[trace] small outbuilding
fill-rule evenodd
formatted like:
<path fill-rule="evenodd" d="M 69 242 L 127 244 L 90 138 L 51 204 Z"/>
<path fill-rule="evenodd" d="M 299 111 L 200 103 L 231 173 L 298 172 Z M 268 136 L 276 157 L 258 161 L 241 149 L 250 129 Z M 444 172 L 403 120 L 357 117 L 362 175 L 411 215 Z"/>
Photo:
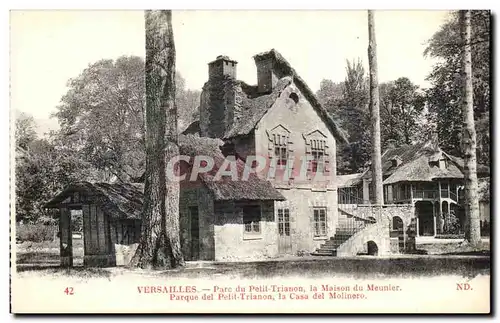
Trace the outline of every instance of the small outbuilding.
<path fill-rule="evenodd" d="M 81 210 L 83 215 L 83 237 L 84 255 L 83 262 L 84 266 L 96 266 L 100 267 L 115 266 L 124 263 L 121 246 L 129 246 L 139 242 L 141 230 L 141 215 L 143 200 L 143 186 L 138 184 L 114 183 L 116 184 L 80 182 L 68 186 L 44 206 L 48 208 L 58 209 L 61 265 L 65 267 L 73 267 L 73 255 L 72 210 Z"/>

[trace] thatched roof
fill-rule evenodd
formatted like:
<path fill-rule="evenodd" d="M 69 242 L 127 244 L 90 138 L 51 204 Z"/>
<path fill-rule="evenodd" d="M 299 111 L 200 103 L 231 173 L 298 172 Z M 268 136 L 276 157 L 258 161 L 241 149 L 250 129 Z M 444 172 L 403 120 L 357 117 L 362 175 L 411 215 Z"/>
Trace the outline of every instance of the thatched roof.
<path fill-rule="evenodd" d="M 259 178 L 252 173 L 247 181 L 233 181 L 222 177 L 220 181 L 213 178 L 225 159 L 220 149 L 223 143 L 221 140 L 191 135 L 179 135 L 180 154 L 191 156 L 208 156 L 214 158 L 215 166 L 212 172 L 199 174 L 199 178 L 213 196 L 214 200 L 220 201 L 233 200 L 285 200 L 284 196 L 274 188 L 270 182 Z M 77 192 L 85 195 L 87 199 L 99 205 L 108 214 L 115 218 L 128 219 L 140 219 L 142 210 L 144 185 L 140 184 L 116 183 L 112 184 L 106 183 L 99 183 L 79 182 L 70 185 L 43 206 L 47 208 L 58 208 L 63 201 Z M 237 163 L 238 173 L 240 179 L 245 165 L 240 159 Z"/>
<path fill-rule="evenodd" d="M 437 143 L 432 141 L 427 142 L 414 145 L 407 145 L 397 148 L 389 149 L 382 155 L 382 166 L 383 176 L 386 177 L 383 184 L 392 184 L 397 182 L 412 181 L 430 181 L 438 179 L 460 179 L 464 177 L 463 172 L 463 160 L 461 166 L 456 162 L 461 159 L 447 154 L 441 150 Z M 443 159 L 448 160 L 448 164 L 446 168 L 441 168 L 438 166 L 432 166 L 428 161 Z M 362 177 L 370 177 L 372 172 L 368 171 Z M 397 160 L 397 165 L 393 164 Z"/>
<path fill-rule="evenodd" d="M 241 86 L 242 92 L 236 94 L 240 94 L 238 100 L 240 103 L 239 119 L 234 122 L 225 132 L 224 139 L 229 139 L 234 137 L 247 135 L 256 127 L 258 123 L 276 101 L 283 90 L 292 83 L 292 77 L 284 77 L 277 82 L 271 93 L 251 98 L 255 93 L 255 89 L 249 86 L 245 88 L 245 86 Z"/>
<path fill-rule="evenodd" d="M 46 208 L 55 208 L 59 207 L 61 203 L 69 197 L 75 192 L 85 194 L 88 199 L 97 204 L 108 214 L 115 218 L 128 219 L 140 219 L 142 210 L 143 198 L 143 184 L 116 183 L 112 184 L 106 183 L 99 183 L 79 182 L 70 185 L 57 195 L 50 201 L 43 206 Z"/>
<path fill-rule="evenodd" d="M 478 177 L 488 177 L 490 173 L 490 167 L 478 163 L 477 166 L 477 173 Z M 452 160 L 463 173 L 464 170 L 464 159 L 462 158 L 447 154 L 445 155 Z"/>
<path fill-rule="evenodd" d="M 196 156 L 207 156 L 213 158 L 215 166 L 211 172 L 203 173 L 198 175 L 199 180 L 209 189 L 215 200 L 221 201 L 228 200 L 285 200 L 284 196 L 272 186 L 271 182 L 258 178 L 255 174 L 251 174 L 247 181 L 233 180 L 223 177 L 219 180 L 215 180 L 215 175 L 224 162 L 225 158 L 220 149 L 223 144 L 222 140 L 190 135 L 179 135 L 180 154 L 193 157 Z M 245 165 L 243 161 L 237 160 L 237 167 L 238 179 L 240 179 Z M 189 162 L 192 167 L 193 158 Z M 190 177 L 186 175 L 186 180 Z"/>

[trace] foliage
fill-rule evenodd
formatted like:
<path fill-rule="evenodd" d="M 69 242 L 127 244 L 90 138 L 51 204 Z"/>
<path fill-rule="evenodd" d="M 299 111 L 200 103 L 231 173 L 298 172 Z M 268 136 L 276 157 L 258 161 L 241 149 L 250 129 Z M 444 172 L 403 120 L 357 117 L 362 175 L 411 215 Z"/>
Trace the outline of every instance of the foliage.
<path fill-rule="evenodd" d="M 345 81 L 339 84 L 336 84 L 329 80 L 323 80 L 317 94 L 320 101 L 339 123 L 339 124 L 348 134 L 349 146 L 339 146 L 337 153 L 337 170 L 339 174 L 351 173 L 361 171 L 370 157 L 370 142 L 368 100 L 368 88 L 362 63 L 358 58 L 358 62 L 353 62 L 347 61 Z"/>
<path fill-rule="evenodd" d="M 49 210 L 44 210 L 42 206 L 56 194 L 71 182 L 79 180 L 94 180 L 99 178 L 98 173 L 91 169 L 90 165 L 78 159 L 63 147 L 59 147 L 54 144 L 53 138 L 45 139 L 35 139 L 28 143 L 25 150 L 18 146 L 16 150 L 16 161 L 15 165 L 16 183 L 16 220 L 31 223 L 37 222 L 38 219 L 48 222 L 52 215 Z"/>
<path fill-rule="evenodd" d="M 61 144 L 66 147 L 70 147 L 78 158 L 92 165 L 95 169 L 107 173 L 107 180 L 115 179 L 119 181 L 136 181 L 140 180 L 145 168 L 144 114 L 145 98 L 145 78 L 144 59 L 134 56 L 123 56 L 115 60 L 101 60 L 89 66 L 77 77 L 70 80 L 68 84 L 69 89 L 62 99 L 56 115 L 61 126 L 60 136 Z M 199 101 L 199 91 L 185 90 L 185 82 L 180 73 L 176 73 L 177 86 L 176 91 L 176 102 L 179 113 L 179 128 L 183 129 L 191 122 Z"/>
<path fill-rule="evenodd" d="M 101 60 L 91 65 L 75 78 L 69 80 L 67 93 L 63 96 L 55 114 L 61 127 L 44 138 L 38 138 L 35 131 L 36 125 L 32 116 L 22 113 L 17 113 L 16 122 L 16 220 L 33 223 L 40 219 L 50 223 L 51 213 L 41 207 L 72 181 L 110 181 L 114 180 L 129 181 L 139 180 L 145 168 L 144 125 L 143 115 L 145 90 L 144 79 L 144 62 L 142 58 L 122 56 L 116 60 Z M 185 82 L 180 74 L 176 72 L 176 101 L 179 112 L 179 128 L 190 123 L 198 108 L 199 92 L 185 89 Z"/>
<path fill-rule="evenodd" d="M 38 223 L 36 224 L 18 224 L 16 227 L 16 240 L 20 242 L 28 241 L 32 242 L 36 242 L 51 241 L 53 240 L 58 229 L 55 225 L 47 225 Z"/>
<path fill-rule="evenodd" d="M 438 138 L 442 148 L 453 155 L 462 156 L 463 152 L 461 144 L 462 118 L 460 99 L 462 95 L 461 58 L 463 48 L 459 31 L 458 12 L 453 12 L 446 23 L 430 39 L 424 54 L 430 57 L 439 59 L 427 79 L 431 81 L 432 86 L 427 92 L 428 105 L 431 116 L 436 125 Z M 477 154 L 479 162 L 488 164 L 490 159 L 489 147 L 490 143 L 489 118 L 490 103 L 490 11 L 472 11 L 472 65 L 475 123 L 477 135 Z"/>
<path fill-rule="evenodd" d="M 17 146 L 25 151 L 28 147 L 29 143 L 33 141 L 36 137 L 36 125 L 33 117 L 23 112 L 16 111 L 15 136 Z"/>
<path fill-rule="evenodd" d="M 396 147 L 404 145 L 410 145 L 421 139 L 419 125 L 419 121 L 423 116 L 425 101 L 425 97 L 422 93 L 418 92 L 419 87 L 415 85 L 406 77 L 400 77 L 396 81 L 383 84 L 380 87 L 380 94 L 381 100 L 380 104 L 381 114 L 382 141 L 386 143 L 390 141 Z"/>
<path fill-rule="evenodd" d="M 458 218 L 453 210 L 452 209 L 449 213 L 444 215 L 445 222 L 444 224 L 443 233 L 446 234 L 459 234 L 461 230 L 461 227 L 459 218 Z"/>
<path fill-rule="evenodd" d="M 144 164 L 144 123 L 143 119 L 144 95 L 144 61 L 138 57 L 121 57 L 116 60 L 101 60 L 89 66 L 78 77 L 71 79 L 68 83 L 69 90 L 62 98 L 58 111 L 55 115 L 58 119 L 61 129 L 59 138 L 63 147 L 72 147 L 75 157 L 91 164 L 94 168 L 111 173 L 119 180 L 124 181 L 140 177 Z"/>
<path fill-rule="evenodd" d="M 337 84 L 329 80 L 323 80 L 317 93 L 318 98 L 339 123 L 342 128 L 348 133 L 349 145 L 344 147 L 339 145 L 337 153 L 337 170 L 339 174 L 348 174 L 362 171 L 371 158 L 370 115 L 368 104 L 369 98 L 369 88 L 362 62 L 358 58 L 357 62 L 347 61 L 345 82 Z M 398 147 L 405 144 L 413 144 L 419 141 L 428 139 L 433 126 L 427 120 L 427 112 L 425 108 L 425 95 L 406 77 L 401 77 L 395 81 L 379 84 L 380 100 L 381 130 L 382 149 L 386 149 L 390 146 Z"/>

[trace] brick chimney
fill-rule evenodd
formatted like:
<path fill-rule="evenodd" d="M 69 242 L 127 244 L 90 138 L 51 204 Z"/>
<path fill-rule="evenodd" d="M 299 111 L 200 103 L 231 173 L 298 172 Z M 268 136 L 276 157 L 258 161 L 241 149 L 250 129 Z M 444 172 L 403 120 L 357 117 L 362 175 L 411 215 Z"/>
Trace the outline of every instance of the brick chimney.
<path fill-rule="evenodd" d="M 200 135 L 215 138 L 222 138 L 227 128 L 232 121 L 234 112 L 235 100 L 235 89 L 237 85 L 236 76 L 236 70 L 237 62 L 224 55 L 219 55 L 216 59 L 208 64 L 209 70 L 209 77 L 203 88 L 200 100 Z"/>
<path fill-rule="evenodd" d="M 236 68 L 237 62 L 224 55 L 219 55 L 216 59 L 208 64 L 209 68 L 209 80 L 226 76 L 233 79 L 236 79 Z"/>

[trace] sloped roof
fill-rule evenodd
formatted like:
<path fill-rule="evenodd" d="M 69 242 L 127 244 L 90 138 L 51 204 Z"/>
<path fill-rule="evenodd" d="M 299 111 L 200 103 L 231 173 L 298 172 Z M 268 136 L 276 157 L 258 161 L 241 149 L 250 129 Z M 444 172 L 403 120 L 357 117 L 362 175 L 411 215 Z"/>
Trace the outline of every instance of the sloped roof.
<path fill-rule="evenodd" d="M 342 175 L 337 175 L 336 179 L 337 181 L 337 187 L 347 187 L 354 186 L 361 182 L 363 173 L 358 173 L 354 174 Z"/>
<path fill-rule="evenodd" d="M 272 186 L 270 182 L 260 178 L 253 173 L 249 177 L 247 181 L 229 179 L 223 177 L 219 180 L 215 180 L 215 175 L 224 162 L 225 158 L 220 149 L 223 144 L 222 140 L 190 135 L 179 135 L 180 154 L 192 157 L 197 156 L 206 156 L 211 157 L 214 161 L 214 167 L 212 171 L 199 174 L 199 178 L 213 195 L 214 199 L 219 201 L 230 200 L 285 200 L 284 196 Z M 237 159 L 236 163 L 238 176 L 240 180 L 245 166 L 243 161 Z M 189 162 L 192 166 L 193 159 Z M 190 177 L 186 175 L 186 180 Z"/>
<path fill-rule="evenodd" d="M 273 70 L 279 78 L 282 78 L 288 76 L 292 77 L 295 84 L 310 103 L 325 123 L 336 139 L 344 143 L 348 142 L 346 135 L 344 132 L 326 110 L 320 103 L 313 91 L 309 87 L 307 84 L 284 57 L 274 48 L 269 51 L 261 53 L 254 56 L 254 60 L 258 61 L 271 58 L 274 62 L 273 66 Z"/>
<path fill-rule="evenodd" d="M 477 163 L 477 170 L 476 168 L 479 177 L 484 177 L 489 175 L 490 173 L 490 169 L 488 166 L 481 164 Z M 464 159 L 462 158 L 447 154 L 446 154 L 460 169 L 463 173 L 464 169 Z"/>
<path fill-rule="evenodd" d="M 128 219 L 140 219 L 142 210 L 143 198 L 143 184 L 113 183 L 115 184 L 103 183 L 77 182 L 66 187 L 63 191 L 58 194 L 50 201 L 43 206 L 46 208 L 57 208 L 67 198 L 75 192 L 83 193 L 102 208 L 105 212 L 115 218 Z"/>
<path fill-rule="evenodd" d="M 384 180 L 383 184 L 390 184 L 403 181 L 431 181 L 435 179 L 450 179 L 454 178 L 459 179 L 464 177 L 463 170 L 463 159 L 449 155 L 442 151 L 437 143 L 433 141 L 429 141 L 413 145 L 407 145 L 397 148 L 387 150 L 382 157 L 383 176 L 389 176 Z M 432 159 L 438 159 L 443 158 L 450 160 L 446 168 L 441 168 L 438 166 L 431 166 L 428 162 Z M 398 157 L 400 165 L 394 166 L 392 161 Z M 484 167 L 480 169 L 484 170 Z"/>
<path fill-rule="evenodd" d="M 236 100 L 238 105 L 240 117 L 225 131 L 223 139 L 229 139 L 234 137 L 247 135 L 256 127 L 258 123 L 276 101 L 282 91 L 293 82 L 309 102 L 325 123 L 336 139 L 347 144 L 347 138 L 344 132 L 322 106 L 312 90 L 308 86 L 305 82 L 283 57 L 283 56 L 274 49 L 270 51 L 258 54 L 254 56 L 255 61 L 270 58 L 274 59 L 273 70 L 276 75 L 280 78 L 270 93 L 264 94 L 258 93 L 257 86 L 249 85 L 242 81 L 234 81 L 242 90 L 235 93 L 237 97 Z"/>
<path fill-rule="evenodd" d="M 229 139 L 237 136 L 246 135 L 250 133 L 275 102 L 283 90 L 292 83 L 292 77 L 284 77 L 277 82 L 271 93 L 252 98 L 246 95 L 251 95 L 254 93 L 243 92 L 239 99 L 241 106 L 240 105 L 239 119 L 234 122 L 225 132 L 224 139 Z M 248 90 L 253 92 L 252 87 Z M 245 91 L 243 86 L 241 90 Z"/>

